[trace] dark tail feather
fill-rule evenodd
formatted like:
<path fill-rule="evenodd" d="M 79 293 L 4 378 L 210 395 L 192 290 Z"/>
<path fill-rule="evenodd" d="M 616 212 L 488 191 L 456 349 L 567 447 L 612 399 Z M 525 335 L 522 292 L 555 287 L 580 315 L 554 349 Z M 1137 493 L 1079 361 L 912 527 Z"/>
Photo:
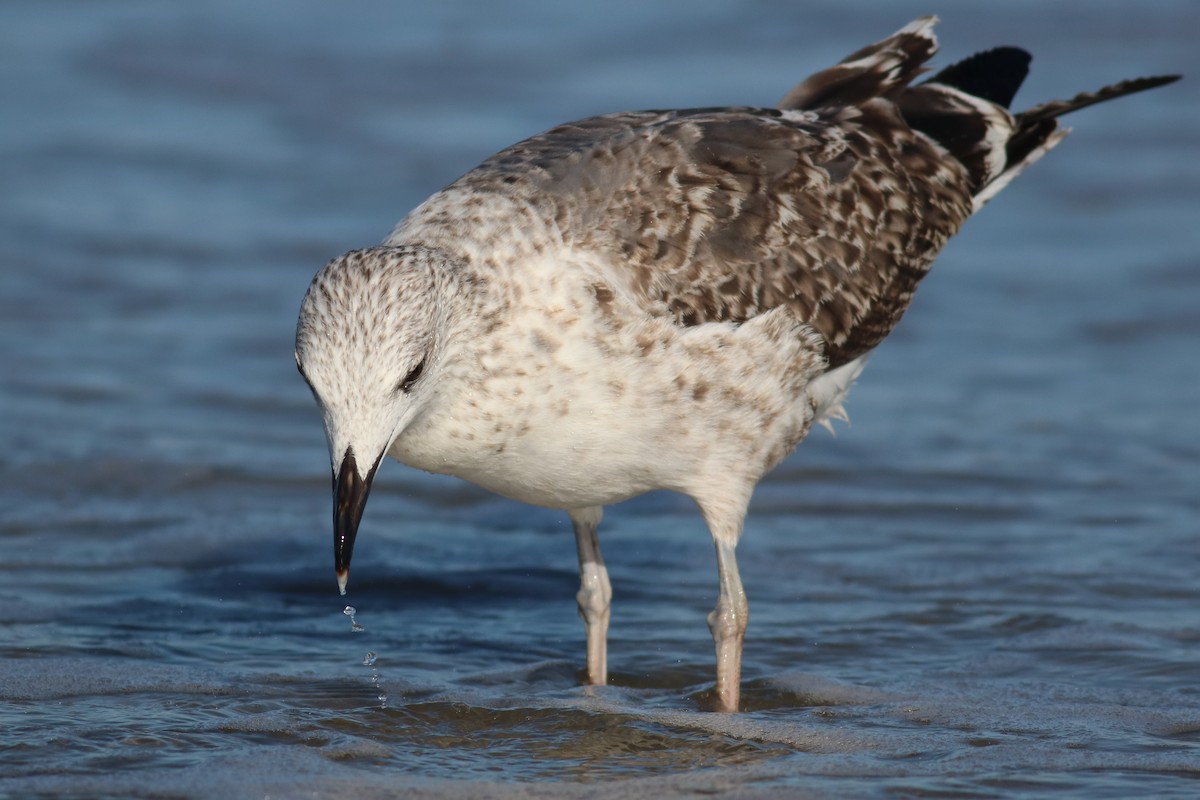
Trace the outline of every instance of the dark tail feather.
<path fill-rule="evenodd" d="M 998 47 L 993 49 L 977 53 L 942 70 L 926 82 L 955 87 L 969 94 L 989 101 L 1007 109 L 1028 73 L 1028 68 L 1032 57 L 1027 51 L 1014 47 Z"/>
<path fill-rule="evenodd" d="M 979 191 L 1004 168 L 1003 153 L 997 150 L 998 134 L 1006 141 L 1013 124 L 1007 108 L 1027 75 L 1031 56 L 1027 51 L 1013 47 L 997 47 L 971 56 L 947 67 L 925 82 L 910 88 L 897 98 L 897 105 L 907 124 L 937 141 L 967 168 L 974 190 Z"/>
<path fill-rule="evenodd" d="M 975 190 L 977 208 L 999 192 L 1010 180 L 1056 145 L 1068 132 L 1058 127 L 1057 117 L 1099 103 L 1173 82 L 1180 76 L 1161 76 L 1127 80 L 1095 91 L 1082 93 L 1068 100 L 1046 102 L 1013 116 L 1007 109 L 1028 71 L 1030 55 L 1019 48 L 1003 47 L 978 53 L 939 72 L 933 78 L 904 92 L 896 102 L 909 125 L 935 139 L 966 167 Z"/>
<path fill-rule="evenodd" d="M 1028 52 L 1014 47 L 1000 47 L 977 53 L 942 70 L 929 80 L 909 88 L 896 98 L 897 106 L 905 120 L 913 129 L 924 133 L 939 143 L 965 166 L 976 191 L 984 187 L 1004 167 L 1003 154 L 997 147 L 1000 138 L 1006 141 L 1014 123 L 1007 108 L 1027 75 L 1031 57 Z"/>
<path fill-rule="evenodd" d="M 1139 78 L 1127 80 L 1102 88 L 1094 92 L 1083 92 L 1068 100 L 1050 101 L 1031 108 L 1016 116 L 1019 128 L 1045 120 L 1052 119 L 1101 102 L 1172 83 L 1180 79 L 1180 75 L 1168 75 Z"/>
<path fill-rule="evenodd" d="M 1005 146 L 1004 169 L 992 178 L 976 193 L 975 203 L 977 210 L 998 193 L 1017 175 L 1060 142 L 1069 131 L 1058 126 L 1057 117 L 1100 102 L 1171 83 L 1179 79 L 1177 74 L 1127 80 L 1095 91 L 1082 93 L 1069 100 L 1043 103 L 1018 114 L 1012 119 L 1012 128 Z"/>
<path fill-rule="evenodd" d="M 1055 146 L 1068 133 L 1056 123 L 1059 116 L 1097 103 L 1171 83 L 1180 77 L 1173 75 L 1128 80 L 1063 101 L 1049 101 L 1014 115 L 1007 110 L 1028 72 L 1031 55 L 1017 47 L 999 47 L 978 53 L 947 67 L 922 84 L 911 85 L 938 46 L 933 31 L 936 17 L 921 17 L 892 35 L 852 54 L 837 65 L 818 72 L 791 90 L 778 105 L 782 109 L 808 109 L 861 105 L 875 98 L 891 99 L 909 126 L 938 142 L 967 169 L 978 209 L 1019 173 Z"/>
<path fill-rule="evenodd" d="M 1030 122 L 1013 133 L 1007 144 L 1005 165 L 1021 164 L 1035 150 L 1043 146 L 1058 128 L 1055 118 L 1047 118 Z"/>

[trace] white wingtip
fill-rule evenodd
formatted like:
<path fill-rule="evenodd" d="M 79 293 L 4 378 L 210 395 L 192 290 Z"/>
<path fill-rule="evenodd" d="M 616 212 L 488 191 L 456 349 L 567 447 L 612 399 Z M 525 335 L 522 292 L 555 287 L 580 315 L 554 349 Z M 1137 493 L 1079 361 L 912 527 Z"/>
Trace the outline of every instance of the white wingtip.
<path fill-rule="evenodd" d="M 897 33 L 918 33 L 931 31 L 940 21 L 938 15 L 926 15 L 913 20 L 897 31 Z"/>

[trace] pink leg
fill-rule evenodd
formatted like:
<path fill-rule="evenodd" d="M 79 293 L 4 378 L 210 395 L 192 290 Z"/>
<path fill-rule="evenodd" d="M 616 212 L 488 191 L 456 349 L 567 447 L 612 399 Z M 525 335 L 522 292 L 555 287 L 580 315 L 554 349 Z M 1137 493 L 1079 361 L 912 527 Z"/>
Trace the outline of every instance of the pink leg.
<path fill-rule="evenodd" d="M 587 665 L 588 683 L 592 685 L 603 685 L 607 683 L 606 648 L 607 631 L 609 624 L 612 593 L 610 581 L 600 550 L 597 534 L 597 528 L 602 516 L 602 510 L 599 506 L 568 511 L 574 527 L 578 551 L 580 574 L 580 588 L 576 596 L 580 615 L 584 621 L 587 639 Z"/>
<path fill-rule="evenodd" d="M 708 624 L 714 639 L 716 654 L 716 692 L 719 710 L 726 712 L 736 712 L 739 708 L 741 663 L 744 639 L 748 621 L 748 602 L 740 579 L 735 556 L 735 544 L 717 540 L 716 547 L 720 592 L 717 605 L 708 616 Z"/>

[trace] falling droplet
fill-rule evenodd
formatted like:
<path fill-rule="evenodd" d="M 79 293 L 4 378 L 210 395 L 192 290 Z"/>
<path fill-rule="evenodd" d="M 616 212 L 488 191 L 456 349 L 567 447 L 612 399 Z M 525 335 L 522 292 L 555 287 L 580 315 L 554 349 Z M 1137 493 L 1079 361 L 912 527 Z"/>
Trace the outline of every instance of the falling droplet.
<path fill-rule="evenodd" d="M 372 682 L 378 692 L 377 696 L 381 709 L 386 709 L 388 696 L 383 690 L 383 683 L 382 678 L 375 666 L 378 658 L 377 653 L 373 651 L 367 651 L 362 661 L 362 665 L 371 669 L 372 675 Z M 346 606 L 343 610 L 343 614 L 350 619 L 353 632 L 362 632 L 366 629 L 355 620 L 357 609 L 352 606 Z"/>
<path fill-rule="evenodd" d="M 378 692 L 377 699 L 379 700 L 381 709 L 386 709 L 387 695 L 383 690 L 383 684 L 382 677 L 376 667 L 377 659 L 377 654 L 373 651 L 368 651 L 363 660 L 363 665 L 371 668 L 372 675 L 371 679 L 373 684 Z"/>

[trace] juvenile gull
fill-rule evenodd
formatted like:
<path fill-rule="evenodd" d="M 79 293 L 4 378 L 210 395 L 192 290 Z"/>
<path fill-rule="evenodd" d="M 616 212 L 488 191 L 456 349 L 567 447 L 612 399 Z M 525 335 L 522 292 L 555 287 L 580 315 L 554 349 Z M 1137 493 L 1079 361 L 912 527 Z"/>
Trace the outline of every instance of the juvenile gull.
<path fill-rule="evenodd" d="M 423 203 L 403 220 L 382 246 L 348 252 L 318 271 L 302 303 L 295 358 L 323 413 L 334 476 L 334 552 L 338 583 L 344 594 L 354 541 L 371 484 L 384 454 L 419 469 L 458 476 L 509 498 L 566 511 L 574 524 L 581 578 L 577 600 L 586 628 L 588 682 L 604 684 L 611 588 L 596 534 L 604 506 L 659 488 L 694 498 L 715 542 L 720 594 L 708 621 L 716 646 L 716 706 L 729 712 L 738 708 L 741 653 L 749 610 L 734 556 L 753 488 L 817 424 L 844 417 L 843 400 L 872 349 L 893 329 L 940 248 L 970 215 L 1065 136 L 1055 118 L 1088 105 L 1171 82 L 1176 76 L 1136 79 L 1011 115 L 1007 107 L 1027 72 L 1030 55 L 1010 46 L 979 53 L 914 85 L 937 46 L 928 16 L 798 84 L 775 108 L 713 108 L 612 114 L 565 124 L 503 150 Z"/>

